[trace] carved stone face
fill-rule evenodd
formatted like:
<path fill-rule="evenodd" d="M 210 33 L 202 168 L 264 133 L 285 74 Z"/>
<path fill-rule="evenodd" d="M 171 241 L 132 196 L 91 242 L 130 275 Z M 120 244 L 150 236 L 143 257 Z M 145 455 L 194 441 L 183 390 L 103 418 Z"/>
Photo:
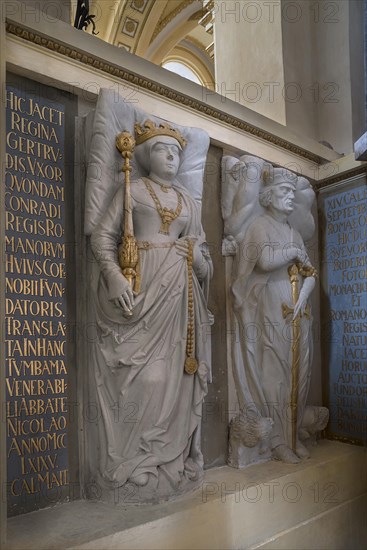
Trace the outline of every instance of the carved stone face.
<path fill-rule="evenodd" d="M 157 142 L 152 148 L 150 154 L 150 174 L 156 176 L 161 179 L 167 181 L 172 181 L 177 174 L 180 162 L 180 150 L 174 139 L 171 143 L 167 143 Z"/>
<path fill-rule="evenodd" d="M 269 207 L 274 210 L 285 214 L 289 214 L 293 211 L 294 191 L 294 187 L 290 184 L 285 182 L 279 184 L 272 187 L 271 192 L 271 201 Z"/>

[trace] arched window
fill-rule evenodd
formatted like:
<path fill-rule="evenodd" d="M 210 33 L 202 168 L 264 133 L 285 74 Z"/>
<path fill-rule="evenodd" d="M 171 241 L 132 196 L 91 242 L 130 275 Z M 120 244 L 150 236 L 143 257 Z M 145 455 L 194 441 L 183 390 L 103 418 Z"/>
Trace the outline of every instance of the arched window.
<path fill-rule="evenodd" d="M 181 62 L 177 61 L 169 61 L 162 64 L 162 67 L 181 76 L 190 80 L 198 84 L 203 85 L 203 83 L 196 73 L 190 68 Z"/>

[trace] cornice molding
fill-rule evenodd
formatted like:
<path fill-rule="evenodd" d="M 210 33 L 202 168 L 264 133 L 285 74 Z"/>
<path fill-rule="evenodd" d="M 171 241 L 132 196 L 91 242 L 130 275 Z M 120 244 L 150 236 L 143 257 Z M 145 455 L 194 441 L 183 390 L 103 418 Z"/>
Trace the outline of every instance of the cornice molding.
<path fill-rule="evenodd" d="M 195 21 L 199 22 L 199 21 L 203 15 L 203 11 L 202 9 L 197 11 L 190 16 L 188 20 L 191 21 Z"/>
<path fill-rule="evenodd" d="M 367 162 L 365 166 L 358 166 L 350 170 L 343 172 L 322 180 L 316 181 L 313 186 L 317 192 L 321 191 L 329 186 L 334 184 L 351 178 L 360 175 L 367 174 Z"/>
<path fill-rule="evenodd" d="M 84 65 L 121 79 L 182 105 L 190 108 L 198 112 L 257 138 L 265 141 L 317 164 L 325 163 L 321 157 L 263 129 L 257 127 L 247 122 L 220 110 L 216 109 L 205 103 L 165 86 L 159 84 L 125 69 L 121 69 L 116 65 L 99 59 L 74 48 L 65 45 L 48 37 L 46 38 L 19 25 L 7 22 L 6 29 L 8 34 L 13 35 L 26 41 L 70 59 L 76 60 Z"/>

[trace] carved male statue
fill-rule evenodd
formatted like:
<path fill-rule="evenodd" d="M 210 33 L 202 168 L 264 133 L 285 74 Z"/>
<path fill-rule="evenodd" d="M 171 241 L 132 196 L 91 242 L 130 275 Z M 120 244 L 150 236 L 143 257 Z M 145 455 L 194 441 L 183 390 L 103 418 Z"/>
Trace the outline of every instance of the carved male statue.
<path fill-rule="evenodd" d="M 271 417 L 274 423 L 270 438 L 272 457 L 286 462 L 295 463 L 309 455 L 308 450 L 300 441 L 299 434 L 310 382 L 310 364 L 312 356 L 311 323 L 308 299 L 315 285 L 316 270 L 312 267 L 301 236 L 289 223 L 288 218 L 292 212 L 297 179 L 294 175 L 290 178 L 283 169 L 275 168 L 261 189 L 259 200 L 265 211 L 250 224 L 239 247 L 234 279 L 232 288 L 236 313 L 240 328 L 241 348 L 245 371 L 248 410 L 255 410 L 261 417 Z"/>
<path fill-rule="evenodd" d="M 172 496 L 196 485 L 202 476 L 203 462 L 200 446 L 201 411 L 210 369 L 210 340 L 202 337 L 201 332 L 209 322 L 204 288 L 212 274 L 212 266 L 204 240 L 198 204 L 189 194 L 176 185 L 176 177 L 186 144 L 185 140 L 178 130 L 167 125 L 147 121 L 142 125 L 136 125 L 136 159 L 145 165 L 148 175 L 131 183 L 131 194 L 134 230 L 139 252 L 140 291 L 134 292 L 123 275 L 117 257 L 117 251 L 121 238 L 124 209 L 124 194 L 122 186 L 117 192 L 111 204 L 92 234 L 91 243 L 99 268 L 95 281 L 95 312 L 102 339 L 95 347 L 96 385 L 104 421 L 100 422 L 100 472 L 102 483 L 111 488 L 121 487 L 128 482 L 136 485 L 138 498 L 141 502 Z"/>

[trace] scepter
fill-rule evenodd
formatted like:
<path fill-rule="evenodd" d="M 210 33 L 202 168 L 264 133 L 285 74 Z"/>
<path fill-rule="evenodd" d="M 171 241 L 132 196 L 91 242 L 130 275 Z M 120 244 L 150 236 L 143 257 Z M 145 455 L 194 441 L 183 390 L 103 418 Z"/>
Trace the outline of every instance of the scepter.
<path fill-rule="evenodd" d="M 127 130 L 117 135 L 116 140 L 116 146 L 124 160 L 122 170 L 125 174 L 124 214 L 124 229 L 121 243 L 118 250 L 118 260 L 124 276 L 128 281 L 133 290 L 138 293 L 140 289 L 139 254 L 137 242 L 134 235 L 130 181 L 130 173 L 132 169 L 130 162 L 135 145 L 135 139 Z"/>

